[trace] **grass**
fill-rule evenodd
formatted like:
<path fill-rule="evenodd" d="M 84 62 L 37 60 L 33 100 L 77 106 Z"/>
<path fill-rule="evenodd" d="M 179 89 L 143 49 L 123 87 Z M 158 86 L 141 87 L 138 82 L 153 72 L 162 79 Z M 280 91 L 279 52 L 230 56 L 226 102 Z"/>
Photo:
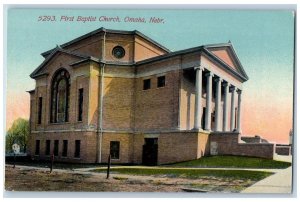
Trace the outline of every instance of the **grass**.
<path fill-rule="evenodd" d="M 177 167 L 212 167 L 219 168 L 217 167 L 230 168 L 256 168 L 279 169 L 286 168 L 292 165 L 291 164 L 291 163 L 260 158 L 239 156 L 211 156 L 209 157 L 203 157 L 199 159 L 190 161 L 177 163 L 173 164 L 169 164 L 168 166 Z"/>
<path fill-rule="evenodd" d="M 168 177 L 172 177 L 189 178 L 193 179 L 197 178 L 214 177 L 218 178 L 219 177 L 223 178 L 238 179 L 247 179 L 257 181 L 269 176 L 274 173 L 268 172 L 257 171 L 237 170 L 221 170 L 199 169 L 189 169 L 167 168 L 162 169 L 158 168 L 111 168 L 111 173 L 125 174 L 134 175 L 142 175 L 159 176 L 163 175 Z M 94 172 L 106 172 L 106 169 L 95 169 Z"/>

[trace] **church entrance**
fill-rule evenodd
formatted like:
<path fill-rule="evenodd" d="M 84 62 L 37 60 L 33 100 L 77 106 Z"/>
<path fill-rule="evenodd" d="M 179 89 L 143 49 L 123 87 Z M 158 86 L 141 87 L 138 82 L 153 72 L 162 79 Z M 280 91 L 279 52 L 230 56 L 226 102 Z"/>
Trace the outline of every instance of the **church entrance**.
<path fill-rule="evenodd" d="M 157 165 L 158 153 L 158 138 L 145 138 L 145 144 L 143 145 L 143 149 L 142 164 L 145 165 L 153 166 Z"/>

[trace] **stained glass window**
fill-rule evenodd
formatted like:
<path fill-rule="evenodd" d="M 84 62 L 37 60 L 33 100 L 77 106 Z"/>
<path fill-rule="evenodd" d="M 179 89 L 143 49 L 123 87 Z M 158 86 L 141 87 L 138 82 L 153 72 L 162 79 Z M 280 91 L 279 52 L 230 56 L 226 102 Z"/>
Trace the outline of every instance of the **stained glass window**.
<path fill-rule="evenodd" d="M 64 69 L 59 70 L 54 76 L 52 81 L 51 98 L 51 123 L 55 123 L 68 122 L 69 104 L 70 84 L 70 78 L 69 73 Z"/>

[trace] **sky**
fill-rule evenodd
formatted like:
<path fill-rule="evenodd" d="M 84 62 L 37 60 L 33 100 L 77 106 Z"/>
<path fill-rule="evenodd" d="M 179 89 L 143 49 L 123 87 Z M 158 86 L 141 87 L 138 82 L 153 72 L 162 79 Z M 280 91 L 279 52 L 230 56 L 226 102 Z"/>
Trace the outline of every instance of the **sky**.
<path fill-rule="evenodd" d="M 293 113 L 293 71 L 294 49 L 294 16 L 292 11 L 284 10 L 187 10 L 109 10 L 53 9 L 9 9 L 7 17 L 7 32 L 6 71 L 6 128 L 8 129 L 17 117 L 29 118 L 29 95 L 26 91 L 34 89 L 36 83 L 29 76 L 32 71 L 41 64 L 44 58 L 39 54 L 103 26 L 108 29 L 129 30 L 138 30 L 171 50 L 175 51 L 206 44 L 221 43 L 231 41 L 244 68 L 250 79 L 243 84 L 242 111 L 242 134 L 248 136 L 259 135 L 273 142 L 282 143 L 288 143 L 289 132 L 292 127 Z M 120 22 L 101 22 L 97 19 L 102 16 L 111 17 L 119 17 Z M 138 18 L 145 18 L 146 23 L 130 22 L 124 22 L 125 17 Z M 96 21 L 85 22 L 76 20 L 78 16 L 87 17 L 96 17 Z M 39 21 L 39 16 L 55 16 L 55 21 Z M 163 19 L 163 23 L 148 23 L 151 17 Z M 60 21 L 61 16 L 74 17 L 74 21 Z"/>

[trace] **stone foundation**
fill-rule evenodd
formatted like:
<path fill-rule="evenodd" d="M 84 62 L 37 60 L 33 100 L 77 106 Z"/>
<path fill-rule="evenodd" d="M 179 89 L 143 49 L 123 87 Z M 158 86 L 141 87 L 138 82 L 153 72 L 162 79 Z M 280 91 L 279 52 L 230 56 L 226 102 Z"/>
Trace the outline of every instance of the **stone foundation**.
<path fill-rule="evenodd" d="M 157 132 L 149 133 L 109 132 L 103 132 L 101 142 L 101 163 L 107 163 L 110 152 L 110 145 L 113 140 L 119 142 L 119 157 L 110 159 L 113 164 L 142 164 L 143 160 L 143 146 L 145 143 L 145 138 L 157 138 L 157 165 L 193 160 L 203 156 L 214 155 L 234 155 L 259 157 L 272 159 L 274 154 L 275 148 L 274 144 L 266 143 L 241 143 L 239 133 L 216 133 L 200 132 L 191 130 L 189 131 Z M 40 140 L 40 151 L 38 155 L 35 155 L 35 145 L 30 145 L 30 151 L 31 158 L 43 160 L 49 160 L 51 156 L 46 154 L 46 140 L 51 140 L 50 150 L 50 154 L 54 152 L 54 141 L 58 139 L 59 143 L 58 155 L 55 157 L 55 161 L 79 163 L 96 163 L 97 161 L 97 151 L 97 141 L 101 141 L 97 137 L 98 133 L 94 132 L 73 131 L 75 132 L 40 132 L 32 136 L 31 142 L 36 143 L 36 140 Z M 74 157 L 75 151 L 75 141 L 80 139 L 80 158 Z M 68 140 L 68 149 L 67 156 L 62 156 L 63 146 L 63 140 Z M 281 153 L 285 153 L 289 152 L 286 147 L 278 147 L 277 151 Z"/>

